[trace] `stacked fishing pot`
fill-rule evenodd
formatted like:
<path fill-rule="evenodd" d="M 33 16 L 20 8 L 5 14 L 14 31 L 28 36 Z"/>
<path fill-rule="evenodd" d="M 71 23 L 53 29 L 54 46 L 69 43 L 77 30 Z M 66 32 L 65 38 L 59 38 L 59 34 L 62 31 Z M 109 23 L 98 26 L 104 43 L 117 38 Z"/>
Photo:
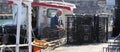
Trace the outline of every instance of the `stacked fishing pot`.
<path fill-rule="evenodd" d="M 108 37 L 107 39 L 108 35 L 107 37 L 108 29 L 108 18 L 106 17 L 101 17 L 93 15 L 66 15 L 67 17 L 67 24 L 66 22 L 67 28 L 67 37 L 68 43 L 72 43 L 70 42 L 75 43 L 81 44 L 86 43 L 101 42 L 107 42 Z"/>

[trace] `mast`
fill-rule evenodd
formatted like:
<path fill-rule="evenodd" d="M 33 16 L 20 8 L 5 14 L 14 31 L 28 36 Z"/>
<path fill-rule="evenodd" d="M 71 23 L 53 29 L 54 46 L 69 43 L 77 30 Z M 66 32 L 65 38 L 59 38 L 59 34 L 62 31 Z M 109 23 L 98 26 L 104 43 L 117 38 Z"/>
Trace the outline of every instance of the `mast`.
<path fill-rule="evenodd" d="M 17 29 L 16 42 L 16 52 L 19 52 L 19 48 L 20 40 L 20 29 L 21 23 L 21 19 L 22 15 L 21 17 L 22 13 L 21 15 L 22 7 L 21 9 L 22 5 L 22 0 L 18 0 L 20 1 L 17 1 L 18 8 L 17 19 Z"/>
<path fill-rule="evenodd" d="M 31 17 L 32 11 L 32 5 L 31 5 L 33 1 L 34 0 L 24 0 L 26 1 L 22 1 L 27 5 L 27 31 L 28 43 L 28 52 L 32 52 L 32 24 L 31 26 L 32 19 L 32 15 Z"/>
<path fill-rule="evenodd" d="M 27 48 L 29 48 L 29 52 L 32 52 L 32 33 L 31 35 L 32 29 L 32 24 L 31 26 L 32 19 L 31 15 L 32 11 L 31 12 L 32 8 L 31 6 L 32 0 L 28 0 L 28 22 L 27 20 L 28 24 L 27 27 L 28 27 L 27 31 L 28 39 L 29 40 L 28 43 L 29 47 Z"/>

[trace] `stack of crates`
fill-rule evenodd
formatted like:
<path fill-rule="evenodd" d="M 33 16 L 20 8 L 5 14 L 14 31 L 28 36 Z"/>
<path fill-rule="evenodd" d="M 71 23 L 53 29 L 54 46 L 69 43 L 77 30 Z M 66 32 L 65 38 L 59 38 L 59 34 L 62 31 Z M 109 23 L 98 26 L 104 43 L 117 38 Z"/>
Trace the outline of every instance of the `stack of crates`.
<path fill-rule="evenodd" d="M 108 25 L 107 26 L 108 21 L 107 23 L 107 18 L 97 16 L 93 15 L 67 15 L 67 31 L 68 43 L 72 42 L 82 44 L 80 43 L 85 43 L 100 42 L 106 42 L 107 40 L 107 35 L 106 37 L 107 33 Z"/>
<path fill-rule="evenodd" d="M 76 36 L 73 36 L 73 39 L 76 39 L 76 43 L 78 40 L 80 43 L 89 42 L 89 43 L 92 42 L 91 39 L 92 41 L 91 37 L 92 33 L 92 28 L 93 26 L 92 21 L 93 23 L 93 18 L 92 17 L 88 15 L 84 16 L 81 15 L 79 16 L 74 17 L 76 18 L 75 21 L 76 26 L 75 24 L 76 29 L 75 27 L 76 32 L 73 34 Z"/>
<path fill-rule="evenodd" d="M 108 38 L 108 18 L 106 17 L 101 17 L 97 16 L 96 18 L 95 16 L 95 28 L 94 26 L 95 30 L 94 28 L 95 31 L 94 31 L 96 35 L 95 38 L 96 36 L 96 41 L 99 42 L 107 42 Z"/>
<path fill-rule="evenodd" d="M 108 19 L 105 17 L 99 17 L 99 42 L 106 42 L 108 38 L 108 34 L 107 36 L 108 32 Z"/>

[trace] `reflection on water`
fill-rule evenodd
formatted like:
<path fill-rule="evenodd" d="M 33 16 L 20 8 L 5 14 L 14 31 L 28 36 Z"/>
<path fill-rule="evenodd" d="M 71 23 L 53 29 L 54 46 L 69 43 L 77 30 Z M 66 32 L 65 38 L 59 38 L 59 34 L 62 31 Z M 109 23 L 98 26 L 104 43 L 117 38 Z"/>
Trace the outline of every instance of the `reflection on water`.
<path fill-rule="evenodd" d="M 13 20 L 14 19 L 0 19 L 0 25 L 11 24 L 12 24 Z"/>

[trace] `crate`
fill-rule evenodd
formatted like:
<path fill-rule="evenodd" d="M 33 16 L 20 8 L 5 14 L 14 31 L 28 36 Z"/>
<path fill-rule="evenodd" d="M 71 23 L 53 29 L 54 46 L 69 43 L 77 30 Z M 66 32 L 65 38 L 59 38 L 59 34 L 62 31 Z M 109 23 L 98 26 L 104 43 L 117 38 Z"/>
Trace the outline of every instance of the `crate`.
<path fill-rule="evenodd" d="M 108 33 L 107 35 L 108 31 L 108 18 L 104 17 L 102 17 L 91 15 L 74 15 L 70 16 L 67 16 L 67 21 L 66 25 L 67 27 L 67 31 L 68 43 L 72 42 L 81 43 L 79 44 L 85 43 L 100 42 L 106 42 L 107 40 Z"/>
<path fill-rule="evenodd" d="M 82 15 L 78 15 L 76 16 L 69 16 L 67 19 L 67 29 L 68 39 L 68 43 L 69 41 L 72 42 L 73 40 L 73 42 L 82 44 L 83 43 L 91 43 L 93 39 L 92 40 L 92 36 L 93 24 L 91 23 L 95 22 L 92 20 L 94 20 L 93 16 L 87 15 L 86 16 Z M 70 38 L 71 36 L 72 38 Z M 72 41 L 70 40 L 72 39 Z"/>

